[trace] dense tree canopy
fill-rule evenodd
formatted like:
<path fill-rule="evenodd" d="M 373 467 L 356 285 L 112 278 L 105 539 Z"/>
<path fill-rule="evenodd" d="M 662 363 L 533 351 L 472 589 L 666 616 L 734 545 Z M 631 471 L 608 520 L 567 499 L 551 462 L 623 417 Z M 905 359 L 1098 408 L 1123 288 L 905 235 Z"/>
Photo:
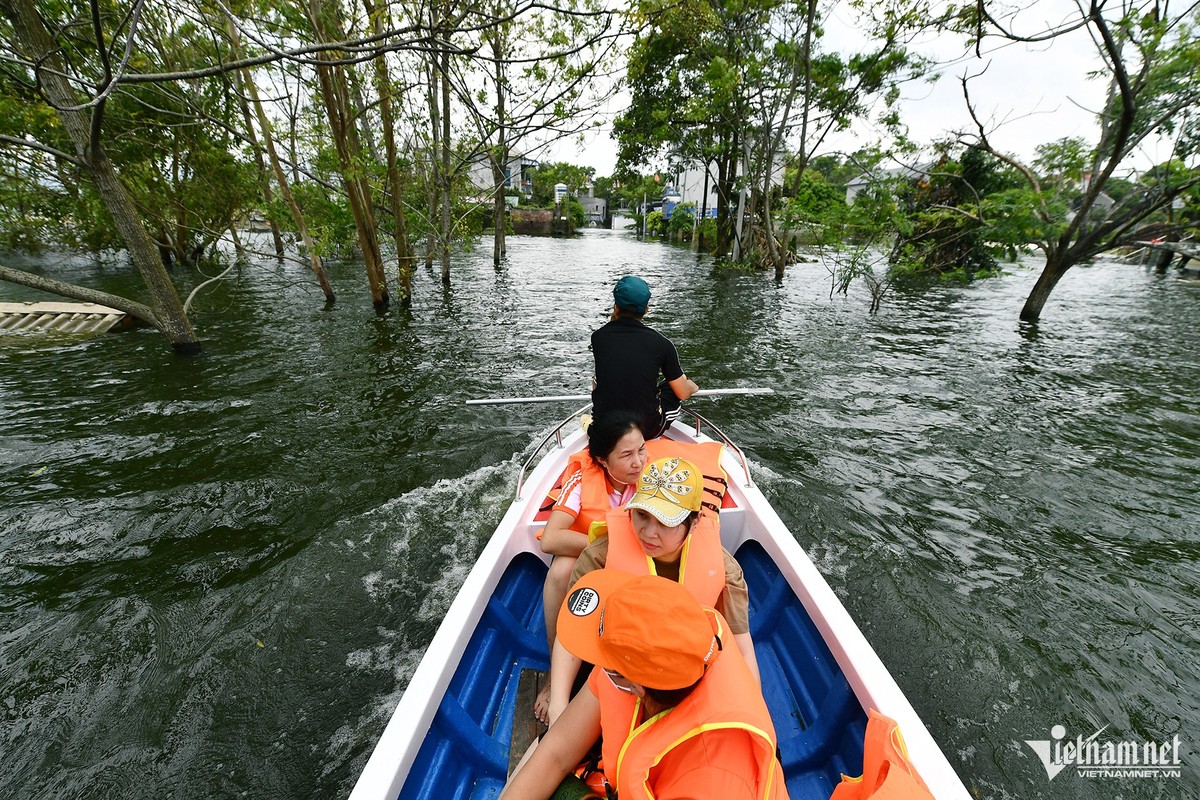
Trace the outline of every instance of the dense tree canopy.
<path fill-rule="evenodd" d="M 560 182 L 576 195 L 589 182 L 616 207 L 659 198 L 669 172 L 691 164 L 710 170 L 717 200 L 715 253 L 782 274 L 797 236 L 832 245 L 871 242 L 896 269 L 970 278 L 991 273 L 994 258 L 1033 245 L 1046 255 L 1046 267 L 1022 314 L 1035 319 L 1056 283 L 1074 263 L 1147 236 L 1182 238 L 1194 227 L 1200 180 L 1197 10 L 1176 11 L 1159 2 L 1092 4 L 1057 27 L 1017 30 L 1017 12 L 991 0 L 940 13 L 918 0 L 837 5 L 795 0 L 644 0 L 621 12 L 592 0 L 410 3 L 350 0 L 275 3 L 250 0 L 214 7 L 203 0 L 146 2 L 0 0 L 0 243 L 10 248 L 125 249 L 146 283 L 146 298 L 101 298 L 158 327 L 181 350 L 198 346 L 165 265 L 195 262 L 219 238 L 247 245 L 237 232 L 249 213 L 262 211 L 272 224 L 272 253 L 310 267 L 327 303 L 334 301 L 321 256 L 354 251 L 373 304 L 409 303 L 414 263 L 421 255 L 450 282 L 450 252 L 480 230 L 479 196 L 490 197 L 495 265 L 503 264 L 507 184 L 517 154 L 536 154 L 537 145 L 593 129 L 620 64 L 631 102 L 614 121 L 620 161 L 611 181 L 575 164 L 545 163 L 534 173 L 532 202 L 548 207 Z M 910 148 L 895 106 L 899 87 L 930 66 L 909 47 L 913 36 L 927 29 L 964 33 L 973 41 L 1041 42 L 1086 34 L 1095 43 L 1099 78 L 1111 82 L 1095 133 L 1045 142 L 1027 163 L 1005 150 L 1002 130 L 981 122 L 936 146 L 923 178 L 886 177 L 885 143 L 868 143 L 851 155 L 827 152 L 828 137 L 868 119 Z M 1164 163 L 1131 175 L 1129 162 L 1149 140 L 1166 137 L 1173 149 Z M 861 34 L 857 49 L 826 47 L 825 23 L 834 11 Z M 99 299 L 86 290 L 1 267 L 0 277 L 83 299 Z M 864 179 L 875 184 L 847 207 L 845 186 Z M 972 113 L 977 102 L 969 69 L 963 76 L 964 99 Z"/>

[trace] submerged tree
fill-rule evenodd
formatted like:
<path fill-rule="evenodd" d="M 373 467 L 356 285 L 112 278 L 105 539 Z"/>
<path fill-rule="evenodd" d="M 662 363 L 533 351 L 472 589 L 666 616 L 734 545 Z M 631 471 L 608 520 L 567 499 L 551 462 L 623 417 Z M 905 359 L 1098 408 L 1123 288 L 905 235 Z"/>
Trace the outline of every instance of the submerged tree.
<path fill-rule="evenodd" d="M 61 5 L 62 18 L 44 17 L 31 0 L 0 0 L 0 12 L 10 25 L 2 33 L 10 57 L 9 76 L 45 106 L 45 113 L 60 121 L 61 140 L 53 139 L 54 126 L 3 136 L 4 143 L 46 153 L 62 164 L 74 166 L 91 184 L 149 291 L 148 304 L 43 278 L 6 267 L 0 268 L 0 278 L 79 299 L 107 304 L 158 327 L 177 352 L 195 352 L 201 348 L 164 265 L 164 261 L 128 188 L 109 156 L 110 138 L 106 135 L 105 114 L 123 62 L 113 63 L 118 52 L 128 59 L 139 22 L 140 2 L 127 14 L 107 17 L 97 3 L 84 10 Z M 79 18 L 90 20 L 87 37 L 75 34 Z M 129 47 L 113 46 L 122 39 Z M 33 138 L 41 132 L 47 140 Z"/>
<path fill-rule="evenodd" d="M 1200 183 L 1200 122 L 1194 111 L 1200 100 L 1200 39 L 1196 38 L 1200 15 L 1193 4 L 1181 14 L 1173 13 L 1165 2 L 1136 3 L 1131 0 L 1114 3 L 1095 2 L 1080 5 L 1078 15 L 1059 26 L 1027 33 L 1016 30 L 1012 21 L 1018 11 L 987 1 L 973 7 L 977 51 L 986 37 L 997 37 L 1012 42 L 1036 43 L 1084 33 L 1093 39 L 1104 76 L 1112 76 L 1107 96 L 1098 114 L 1099 140 L 1086 161 L 1086 179 L 1069 215 L 1055 202 L 1060 179 L 1052 178 L 1048 187 L 1032 168 L 1003 151 L 996 140 L 997 130 L 986 125 L 975 112 L 969 78 L 962 78 L 963 93 L 975 124 L 974 130 L 960 134 L 962 139 L 1011 165 L 1024 177 L 1041 234 L 1035 242 L 1045 255 L 1045 265 L 1021 312 L 1022 320 L 1037 320 L 1056 285 L 1071 267 L 1112 248 L 1138 240 L 1141 227 Z M 1173 142 L 1173 159 L 1182 166 L 1138 187 L 1109 206 L 1104 194 L 1118 170 L 1150 139 L 1165 137 Z"/>
<path fill-rule="evenodd" d="M 959 154 L 944 153 L 939 160 L 917 177 L 899 182 L 895 189 L 906 223 L 898 230 L 888 258 L 894 269 L 903 274 L 929 275 L 968 281 L 997 274 L 997 256 L 1003 253 L 1012 254 L 1015 247 L 1031 241 L 1032 231 L 1011 224 L 1013 220 L 1010 210 L 1001 206 L 996 199 L 1018 188 L 1016 176 L 1002 162 L 976 148 L 967 147 Z"/>
<path fill-rule="evenodd" d="M 483 46 L 471 55 L 484 79 L 469 74 L 457 88 L 478 129 L 482 153 L 491 169 L 493 205 L 493 263 L 498 267 L 505 252 L 506 193 L 511 187 L 510 163 L 525 150 L 587 131 L 597 126 L 596 111 L 615 89 L 607 74 L 615 45 L 625 33 L 623 14 L 605 9 L 592 0 L 568 0 L 556 4 L 555 9 L 541 9 L 518 17 L 519 3 L 512 0 L 491 0 L 492 23 L 478 33 Z"/>

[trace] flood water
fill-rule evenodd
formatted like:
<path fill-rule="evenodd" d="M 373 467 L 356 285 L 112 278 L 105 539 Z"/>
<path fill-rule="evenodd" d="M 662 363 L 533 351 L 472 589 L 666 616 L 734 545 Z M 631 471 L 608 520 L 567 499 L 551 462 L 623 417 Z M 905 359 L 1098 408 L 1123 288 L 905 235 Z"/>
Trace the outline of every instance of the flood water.
<path fill-rule="evenodd" d="M 466 398 L 581 393 L 589 388 L 588 332 L 603 323 L 616 277 L 636 270 L 655 288 L 650 322 L 676 341 L 686 371 L 704 387 L 772 386 L 776 396 L 696 400 L 695 407 L 746 449 L 768 498 L 829 580 L 978 798 L 1200 798 L 1200 361 L 1197 357 L 1200 287 L 1109 260 L 1069 272 L 1035 327 L 1016 319 L 1037 272 L 1025 268 L 977 285 L 892 293 L 874 317 L 861 293 L 829 299 L 829 277 L 822 263 L 793 266 L 784 280 L 716 269 L 708 259 L 619 232 L 593 231 L 571 240 L 514 237 L 504 269 L 492 269 L 488 244 L 455 260 L 453 286 L 420 271 L 413 310 L 374 314 L 358 266 L 334 266 L 338 303 L 328 310 L 304 268 L 260 258 L 197 297 L 193 318 L 207 349 L 199 358 L 180 358 L 151 330 L 51 342 L 35 335 L 0 336 L 0 784 L 4 798 L 335 798 L 347 795 L 440 619 L 511 496 L 520 460 L 567 406 L 464 407 Z M 1181 778 L 1091 778 L 1068 769 L 1051 779 L 1025 740 L 1050 740 L 1052 728 L 1108 742 L 1182 740 Z M 4 261 L 118 292 L 141 291 L 124 263 L 48 257 Z M 34 299 L 30 291 L 0 283 L 0 300 Z M 182 295 L 203 278 L 179 272 Z"/>

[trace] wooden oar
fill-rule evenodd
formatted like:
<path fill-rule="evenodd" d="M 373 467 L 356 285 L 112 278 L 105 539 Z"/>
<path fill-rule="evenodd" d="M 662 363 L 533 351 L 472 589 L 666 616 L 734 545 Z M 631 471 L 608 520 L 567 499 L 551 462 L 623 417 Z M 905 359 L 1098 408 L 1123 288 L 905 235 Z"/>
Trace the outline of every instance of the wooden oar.
<path fill-rule="evenodd" d="M 467 405 L 490 405 L 565 402 L 586 402 L 591 400 L 591 395 L 568 395 L 533 397 L 496 398 L 474 399 L 465 401 Z M 694 393 L 691 397 L 735 395 L 764 395 L 775 394 L 772 388 L 726 388 L 724 389 L 701 389 Z"/>

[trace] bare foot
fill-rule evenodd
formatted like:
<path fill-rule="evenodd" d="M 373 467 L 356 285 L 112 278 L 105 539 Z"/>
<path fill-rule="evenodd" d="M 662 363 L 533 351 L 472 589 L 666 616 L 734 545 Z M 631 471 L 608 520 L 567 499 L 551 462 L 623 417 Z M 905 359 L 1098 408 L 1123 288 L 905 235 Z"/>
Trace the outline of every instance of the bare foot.
<path fill-rule="evenodd" d="M 535 700 L 534 707 L 534 717 L 544 725 L 549 725 L 550 684 L 548 679 L 539 692 Z"/>

